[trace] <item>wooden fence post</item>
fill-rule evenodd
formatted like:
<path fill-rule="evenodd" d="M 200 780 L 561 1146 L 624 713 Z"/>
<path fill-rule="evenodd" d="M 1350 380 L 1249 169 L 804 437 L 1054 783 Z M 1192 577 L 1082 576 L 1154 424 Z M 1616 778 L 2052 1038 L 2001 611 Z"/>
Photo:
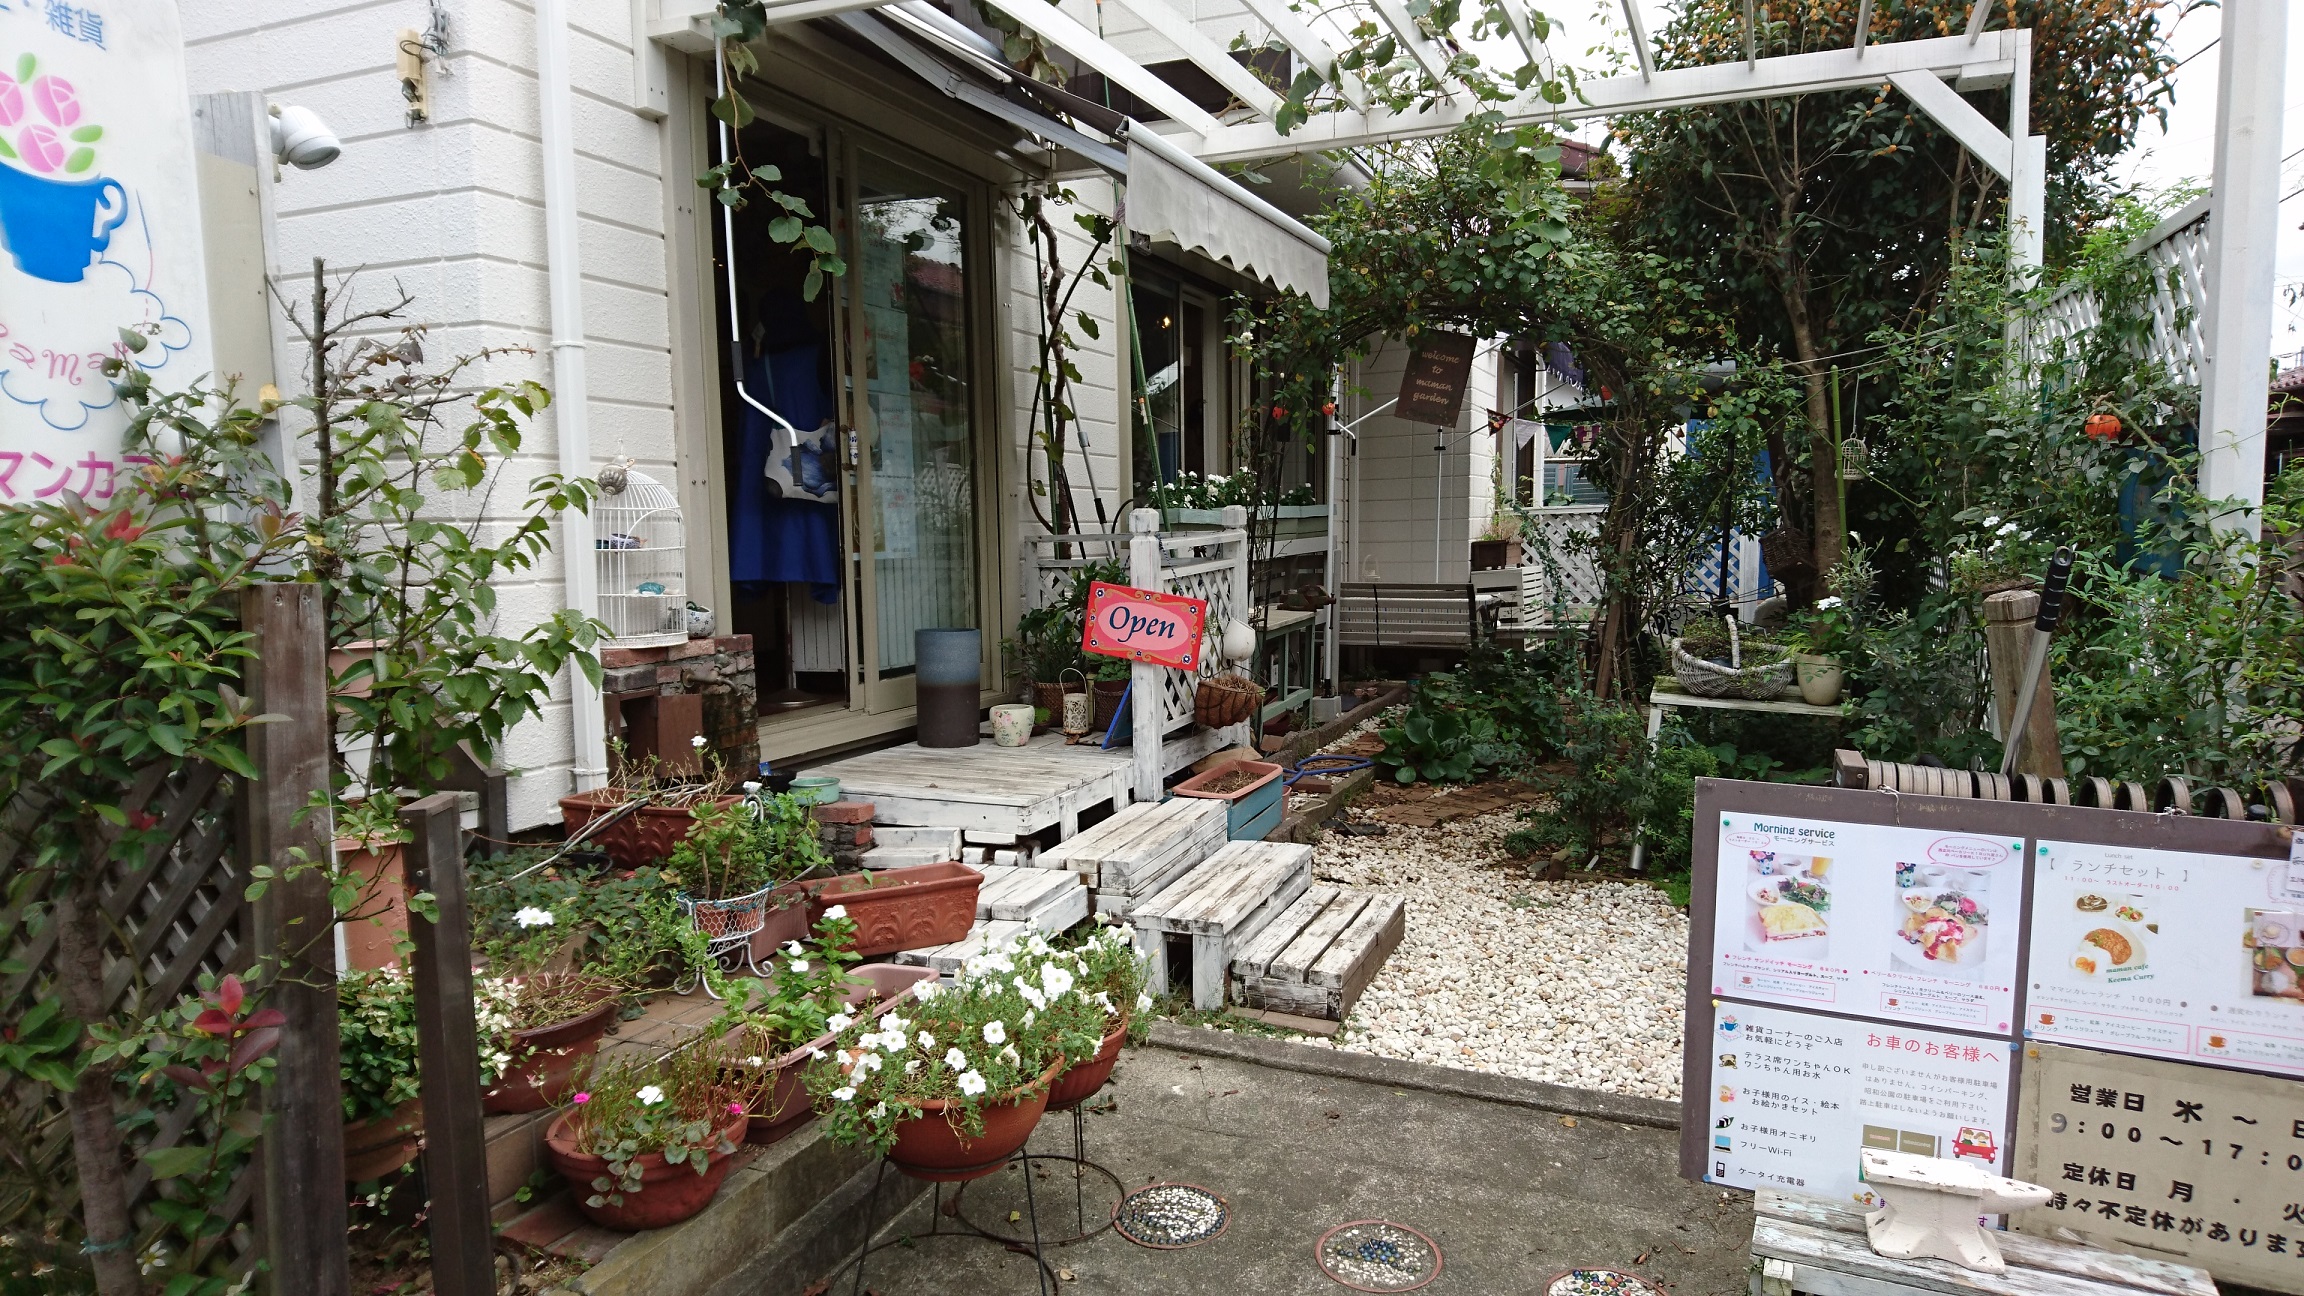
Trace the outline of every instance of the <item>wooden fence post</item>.
<path fill-rule="evenodd" d="M 2049 671 L 2044 668 L 2028 718 L 2016 716 L 2017 699 L 2042 595 L 2033 589 L 1999 591 L 1984 598 L 1989 672 L 2004 743 L 2021 724 L 2030 726 L 2016 771 L 2048 778 L 2062 777 L 2065 773 L 2055 715 L 2054 691 Z"/>
<path fill-rule="evenodd" d="M 411 835 L 403 854 L 408 891 L 431 893 L 438 918 L 428 921 L 410 905 L 422 1107 L 424 1112 L 433 1284 L 438 1296 L 492 1296 L 496 1289 L 471 964 L 471 943 L 457 794 L 450 792 L 425 797 L 400 810 L 400 823 Z"/>
<path fill-rule="evenodd" d="M 1163 794 L 1164 772 L 1162 751 L 1165 723 L 1164 678 L 1170 668 L 1151 663 L 1135 662 L 1131 669 L 1131 739 L 1136 801 L 1158 802 Z M 1136 588 L 1165 592 L 1162 577 L 1162 548 L 1159 535 L 1161 516 L 1156 509 L 1136 509 L 1130 513 L 1130 584 Z"/>
<path fill-rule="evenodd" d="M 350 1296 L 334 926 L 336 918 L 322 866 L 332 857 L 332 818 L 325 803 L 333 732 L 326 677 L 326 640 L 319 585 L 299 582 L 267 582 L 242 591 L 242 616 L 258 654 L 245 679 L 255 712 L 285 717 L 250 729 L 250 756 L 259 777 L 244 790 L 244 840 L 248 863 L 270 866 L 276 876 L 256 903 L 254 941 L 257 966 L 266 978 L 266 1002 L 289 1019 L 276 1052 L 276 1076 L 266 1095 L 269 1120 L 262 1142 L 263 1223 L 273 1291 L 301 1296 Z"/>

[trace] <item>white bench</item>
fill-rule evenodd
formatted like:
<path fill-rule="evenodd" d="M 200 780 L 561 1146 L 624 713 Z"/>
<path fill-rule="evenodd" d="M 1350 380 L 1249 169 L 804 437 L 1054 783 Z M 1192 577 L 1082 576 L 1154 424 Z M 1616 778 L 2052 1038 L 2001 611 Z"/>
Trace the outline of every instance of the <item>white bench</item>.
<path fill-rule="evenodd" d="M 1192 1002 L 1197 1009 L 1214 1011 L 1224 1005 L 1227 975 L 1233 957 L 1311 887 L 1312 847 L 1293 843 L 1235 841 L 1229 843 L 1151 899 L 1137 904 L 1131 916 L 1138 947 L 1149 959 L 1151 986 L 1164 993 L 1172 984 L 1169 939 L 1189 940 Z"/>

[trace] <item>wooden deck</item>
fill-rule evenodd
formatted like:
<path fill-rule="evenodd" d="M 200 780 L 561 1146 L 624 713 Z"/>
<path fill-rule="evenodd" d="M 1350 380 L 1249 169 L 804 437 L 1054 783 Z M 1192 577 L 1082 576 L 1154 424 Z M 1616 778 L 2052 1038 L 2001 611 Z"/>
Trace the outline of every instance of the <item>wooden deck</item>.
<path fill-rule="evenodd" d="M 1133 752 L 1124 746 L 1107 752 L 1091 743 L 1067 746 L 1060 734 L 1050 733 L 1019 748 L 1002 748 L 987 740 L 968 748 L 925 748 L 910 742 L 806 768 L 807 773 L 839 777 L 844 798 L 874 802 L 876 823 L 950 828 L 1023 837 L 1055 827 L 1063 838 L 1077 831 L 1082 813 L 1107 804 L 1116 811 L 1133 800 Z M 1223 736 L 1206 729 L 1171 736 L 1161 747 L 1167 775 L 1216 750 Z"/>

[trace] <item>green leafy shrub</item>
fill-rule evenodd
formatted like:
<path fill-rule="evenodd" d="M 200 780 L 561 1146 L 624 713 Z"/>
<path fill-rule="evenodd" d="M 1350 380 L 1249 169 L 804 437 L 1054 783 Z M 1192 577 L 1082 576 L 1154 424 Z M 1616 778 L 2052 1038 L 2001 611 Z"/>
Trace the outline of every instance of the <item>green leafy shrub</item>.
<path fill-rule="evenodd" d="M 1650 751 L 1639 711 L 1580 692 L 1569 694 L 1561 754 L 1570 767 L 1543 779 L 1551 801 L 1520 813 L 1530 825 L 1507 836 L 1506 848 L 1520 855 L 1549 855 L 1562 862 L 1591 866 L 1610 856 L 1628 856 L 1635 837 L 1647 844 L 1650 870 L 1662 876 L 1686 872 L 1690 859 L 1694 780 L 1720 774 L 1720 759 L 1714 749 L 1694 743 L 1676 722 L 1660 734 L 1655 750 Z"/>

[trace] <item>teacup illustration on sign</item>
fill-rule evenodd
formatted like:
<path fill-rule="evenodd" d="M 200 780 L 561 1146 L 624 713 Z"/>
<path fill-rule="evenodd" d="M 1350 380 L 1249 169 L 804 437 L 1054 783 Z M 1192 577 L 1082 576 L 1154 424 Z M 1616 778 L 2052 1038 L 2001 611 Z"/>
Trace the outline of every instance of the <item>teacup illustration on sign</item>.
<path fill-rule="evenodd" d="M 106 177 L 77 178 L 95 167 L 94 143 L 103 136 L 102 126 L 80 123 L 81 109 L 72 84 L 59 76 L 39 73 L 34 55 L 19 56 L 12 72 L 0 72 L 0 237 L 19 271 L 37 278 L 60 283 L 80 283 L 89 267 L 109 246 L 112 234 L 128 217 L 128 196 L 119 181 Z"/>

